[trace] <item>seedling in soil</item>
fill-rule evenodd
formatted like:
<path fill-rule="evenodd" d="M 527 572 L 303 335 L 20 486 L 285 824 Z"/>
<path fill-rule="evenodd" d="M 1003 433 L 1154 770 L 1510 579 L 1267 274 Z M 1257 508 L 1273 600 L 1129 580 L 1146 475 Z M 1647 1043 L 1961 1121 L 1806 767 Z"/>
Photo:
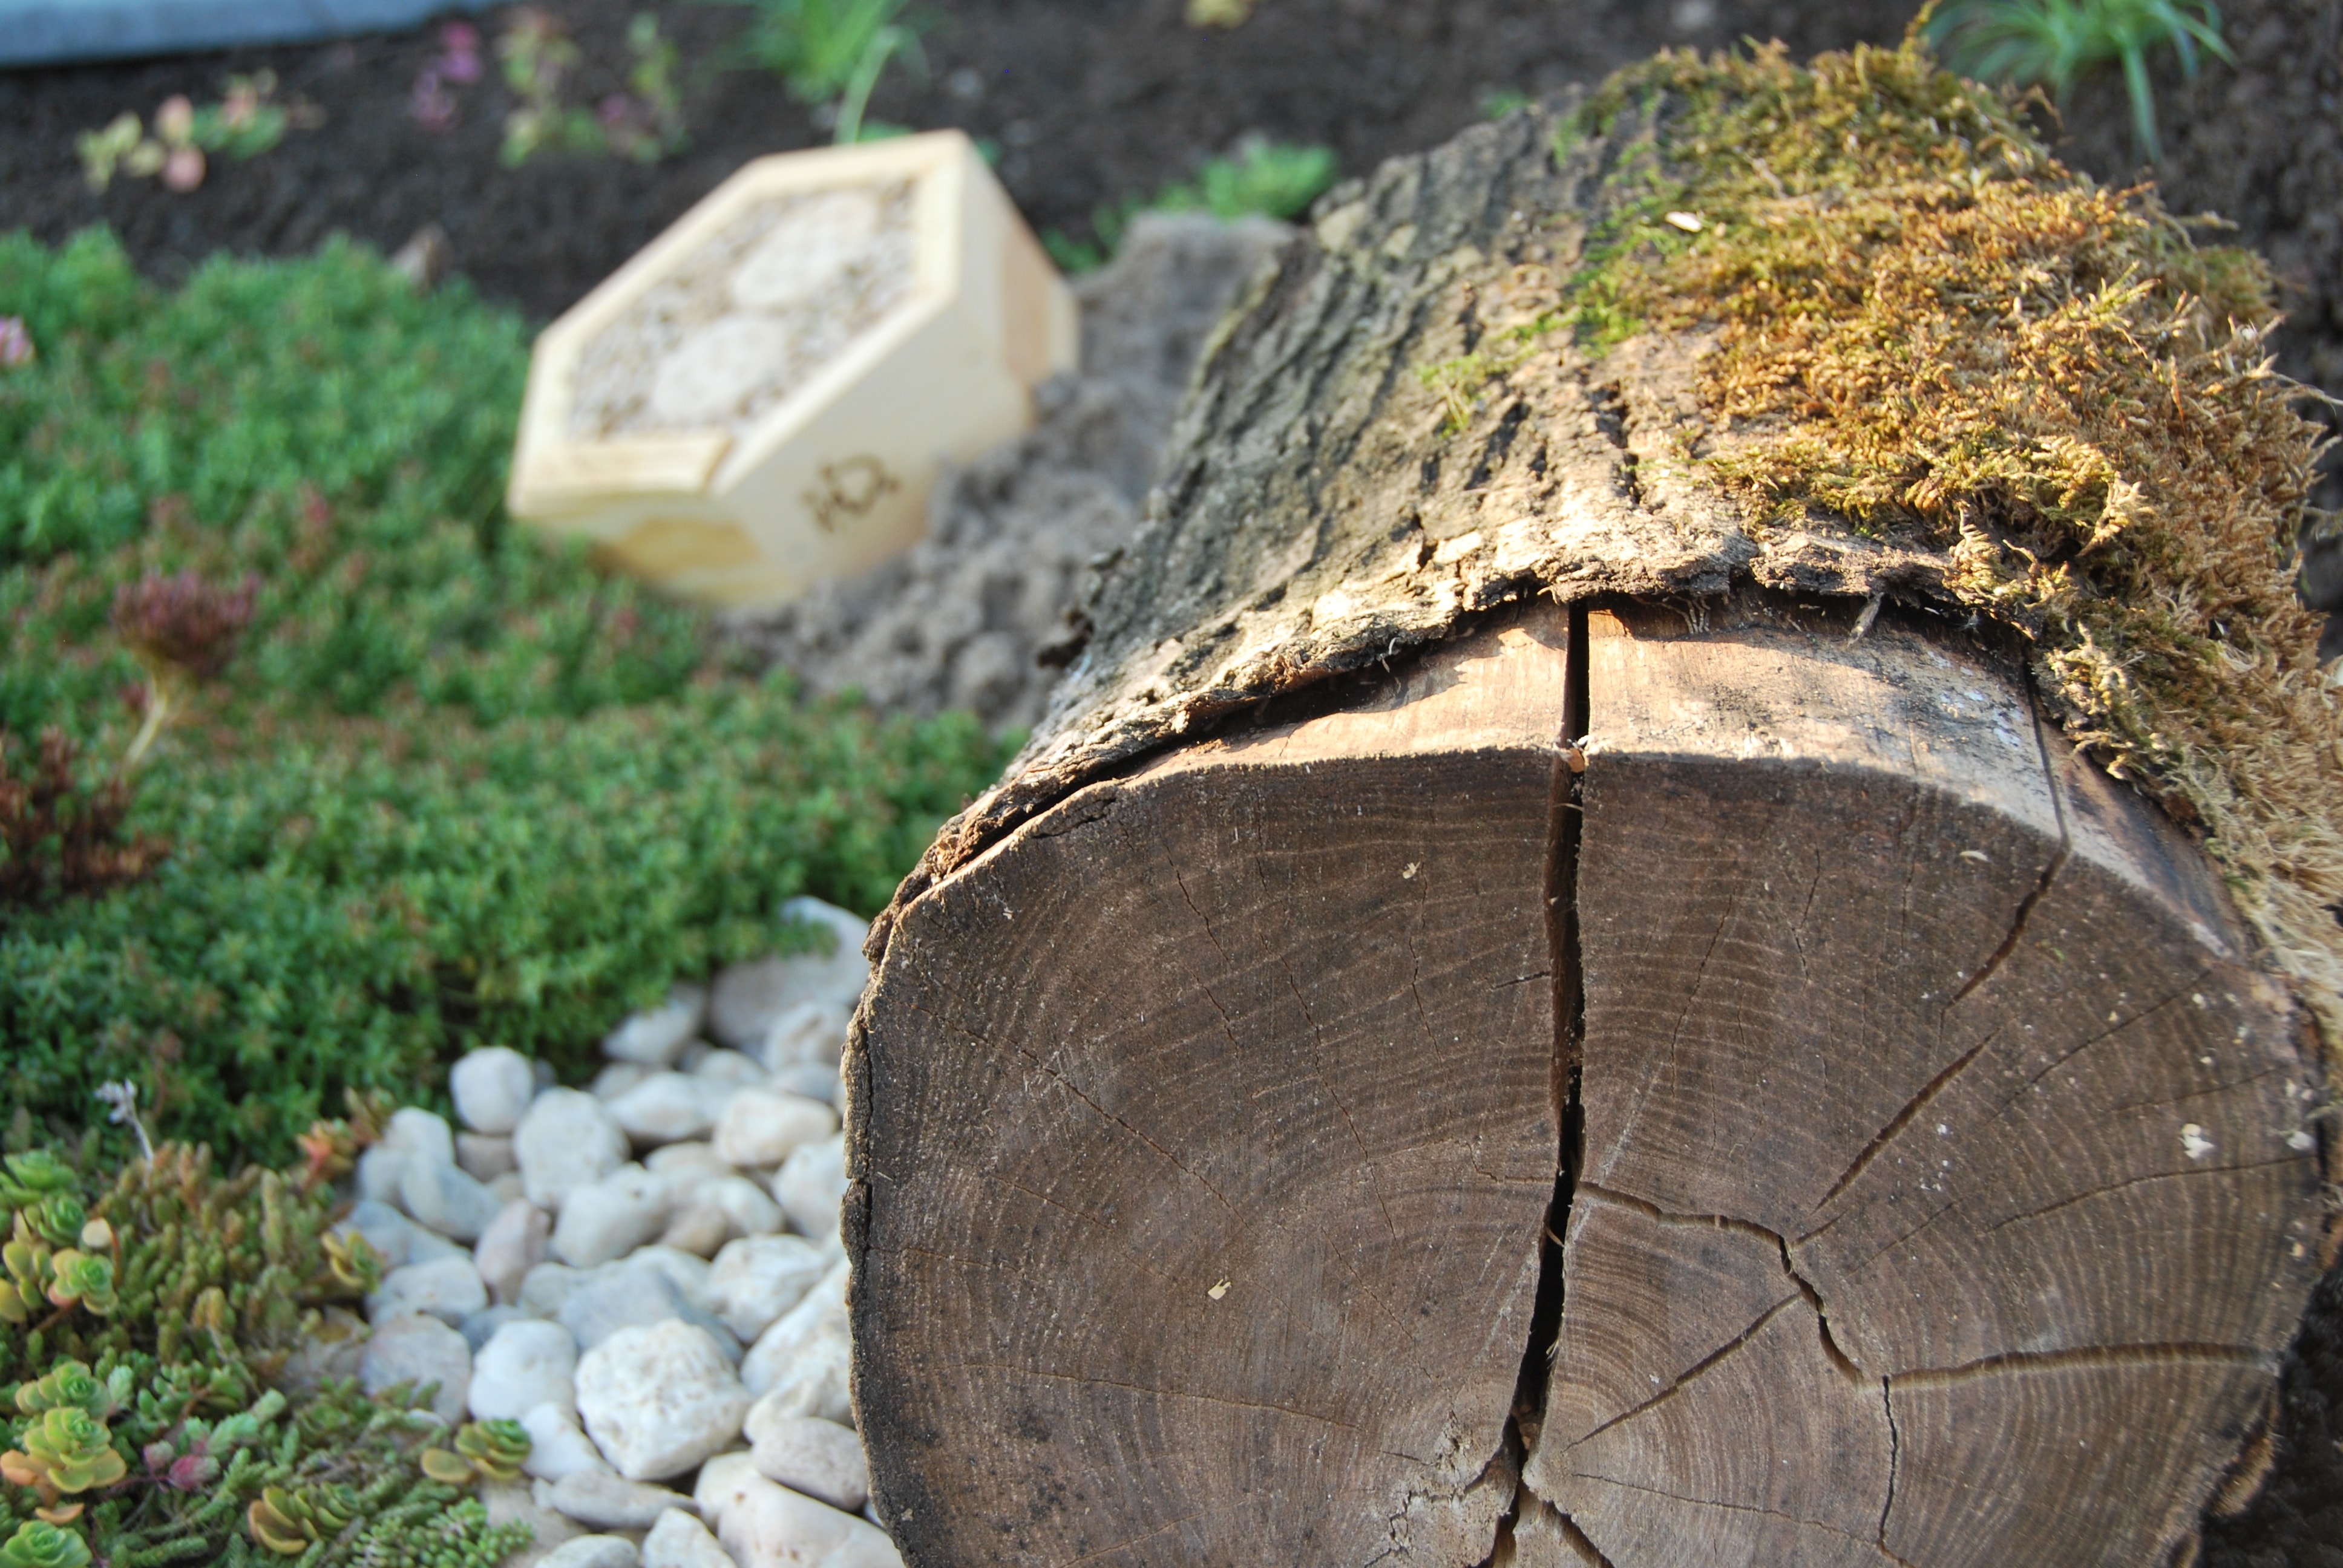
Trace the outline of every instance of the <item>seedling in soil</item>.
<path fill-rule="evenodd" d="M 410 100 L 409 114 L 426 131 L 442 132 L 452 128 L 458 116 L 458 104 L 448 85 L 468 85 L 478 81 L 483 74 L 478 31 L 468 23 L 450 22 L 442 28 L 443 53 L 428 62 L 417 76 Z"/>
<path fill-rule="evenodd" d="M 232 75 L 221 102 L 198 107 L 185 95 L 173 95 L 156 111 L 148 136 L 136 114 L 126 113 L 99 131 L 83 134 L 76 146 L 91 189 L 106 191 L 118 171 L 137 177 L 159 176 L 166 187 L 183 194 L 199 187 L 208 173 L 207 153 L 222 153 L 242 162 L 279 146 L 288 127 L 312 128 L 323 123 L 322 113 L 305 102 L 281 106 L 272 100 L 277 78 L 265 69 L 251 75 Z"/>
<path fill-rule="evenodd" d="M 776 74 L 800 102 L 826 109 L 838 146 L 895 134 L 894 128 L 865 125 L 864 116 L 870 95 L 890 63 L 902 55 L 924 74 L 925 61 L 917 38 L 924 24 L 905 11 L 908 0 L 709 0 L 712 3 L 751 5 L 756 15 L 738 47 L 747 60 Z"/>
<path fill-rule="evenodd" d="M 1151 201 L 1134 196 L 1096 210 L 1091 216 L 1095 242 L 1078 240 L 1052 229 L 1042 236 L 1043 245 L 1061 269 L 1073 273 L 1093 270 L 1111 256 L 1131 222 L 1144 212 L 1207 211 L 1226 222 L 1258 214 L 1286 221 L 1299 216 L 1335 181 L 1340 168 L 1332 149 L 1249 138 L 1239 146 L 1236 156 L 1208 161 L 1194 182 L 1166 186 Z"/>
<path fill-rule="evenodd" d="M 2137 146 L 2151 163 L 2162 158 L 2147 59 L 2167 47 L 2178 57 L 2185 76 L 2195 78 L 2200 49 L 2234 65 L 2213 0 L 1956 0 L 1930 19 L 1926 33 L 1931 43 L 1946 47 L 1948 63 L 1973 76 L 2048 87 L 2063 109 L 2079 80 L 2099 67 L 2118 63 L 2125 77 Z"/>
<path fill-rule="evenodd" d="M 1191 26 L 1234 29 L 1249 19 L 1260 0 L 1189 0 L 1185 17 Z"/>
<path fill-rule="evenodd" d="M 616 153 L 649 164 L 682 146 L 685 138 L 674 45 L 659 36 L 655 17 L 638 15 L 629 28 L 628 47 L 634 61 L 628 80 L 634 93 L 609 95 L 593 113 L 561 103 L 564 80 L 579 60 L 578 50 L 557 19 L 538 8 L 523 7 L 497 43 L 506 83 L 523 102 L 508 116 L 501 156 L 507 166 L 518 166 L 541 151 L 559 150 L 589 155 Z"/>

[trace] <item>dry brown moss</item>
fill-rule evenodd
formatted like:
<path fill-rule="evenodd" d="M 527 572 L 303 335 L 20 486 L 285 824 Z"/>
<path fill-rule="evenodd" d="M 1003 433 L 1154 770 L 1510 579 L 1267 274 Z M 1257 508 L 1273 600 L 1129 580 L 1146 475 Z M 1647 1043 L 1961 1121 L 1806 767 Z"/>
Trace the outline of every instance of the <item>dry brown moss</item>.
<path fill-rule="evenodd" d="M 1758 522 L 1836 518 L 1873 535 L 1922 538 L 1950 554 L 1946 592 L 2030 638 L 2038 683 L 2074 736 L 2117 773 L 2153 784 L 2177 815 L 2195 820 L 2276 963 L 2296 980 L 2339 1067 L 2343 1056 L 2343 709 L 2314 660 L 2318 624 L 2293 593 L 2293 544 L 2306 512 L 2318 432 L 2294 410 L 2302 390 L 2271 373 L 2262 342 L 2278 319 L 2268 268 L 2247 252 L 2197 244 L 2147 189 L 2107 191 L 2059 166 L 1996 95 L 1949 75 L 1911 41 L 1898 51 L 1861 48 L 1795 67 L 1777 48 L 1743 56 L 1667 55 L 1614 80 L 1584 112 L 1590 128 L 1639 103 L 1661 128 L 1647 162 L 1622 164 L 1613 213 L 1566 290 L 1583 337 L 1607 340 L 1644 322 L 1716 332 L 1702 369 L 1704 400 L 1730 430 L 1707 468 Z M 1664 226 L 1669 211 L 1697 216 L 1698 232 Z"/>

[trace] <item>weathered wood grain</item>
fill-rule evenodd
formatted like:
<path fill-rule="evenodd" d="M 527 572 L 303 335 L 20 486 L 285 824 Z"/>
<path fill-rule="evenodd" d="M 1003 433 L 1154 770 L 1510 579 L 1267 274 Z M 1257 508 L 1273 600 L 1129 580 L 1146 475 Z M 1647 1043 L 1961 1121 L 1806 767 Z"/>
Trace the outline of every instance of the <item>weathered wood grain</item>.
<path fill-rule="evenodd" d="M 1886 621 L 1851 643 L 1851 614 L 1745 598 L 1694 635 L 1683 617 L 1653 609 L 1593 617 L 1586 642 L 1593 709 L 1577 901 L 1585 998 L 1583 1166 L 1563 1261 L 1566 1293 L 1545 1418 L 1523 1474 L 1617 1568 L 1646 1563 L 2155 1563 L 2178 1549 L 2257 1417 L 2318 1267 L 2318 1169 L 2301 1115 L 2313 1066 L 2283 992 L 2252 969 L 2201 859 L 2149 809 L 2081 766 L 2030 713 L 2021 678 L 1982 651 Z"/>
<path fill-rule="evenodd" d="M 850 1066 L 857 1130 L 848 1236 L 855 1273 L 859 1404 L 881 1506 L 911 1563 L 1480 1563 L 1515 1489 L 1505 1439 L 1560 1148 L 1544 876 L 1564 681 L 1560 618 L 1545 615 L 1443 650 L 1356 709 L 1226 738 L 1075 796 L 921 898 L 890 944 Z"/>

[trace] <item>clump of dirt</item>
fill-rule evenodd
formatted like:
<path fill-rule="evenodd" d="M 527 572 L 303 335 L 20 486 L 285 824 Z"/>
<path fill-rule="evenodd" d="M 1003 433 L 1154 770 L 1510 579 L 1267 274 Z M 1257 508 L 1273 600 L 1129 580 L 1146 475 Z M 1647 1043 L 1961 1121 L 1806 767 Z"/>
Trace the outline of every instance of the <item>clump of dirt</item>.
<path fill-rule="evenodd" d="M 1076 283 L 1082 317 L 1082 367 L 1040 390 L 1036 428 L 946 478 L 934 494 L 927 539 L 860 578 L 826 585 L 782 610 L 735 618 L 729 631 L 758 661 L 789 667 L 817 693 L 857 689 L 882 709 L 925 715 L 950 708 L 973 709 L 997 730 L 1029 728 L 1039 719 L 1059 672 L 1042 656 L 1071 630 L 1068 621 L 1090 567 L 1118 549 L 1135 528 L 1166 437 L 1203 344 L 1249 276 L 1286 240 L 1285 226 L 1257 219 L 1228 226 L 1202 216 L 1147 216 L 1135 224 L 1114 265 Z"/>

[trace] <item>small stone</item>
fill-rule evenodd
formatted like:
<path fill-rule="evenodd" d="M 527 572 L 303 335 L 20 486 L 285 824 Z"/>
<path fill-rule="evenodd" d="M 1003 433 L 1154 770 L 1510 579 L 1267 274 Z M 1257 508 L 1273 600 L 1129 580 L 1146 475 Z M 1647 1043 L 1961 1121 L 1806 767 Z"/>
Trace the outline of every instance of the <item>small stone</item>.
<path fill-rule="evenodd" d="M 546 1402 L 532 1408 L 518 1419 L 531 1440 L 531 1450 L 522 1467 L 528 1474 L 557 1483 L 570 1474 L 582 1471 L 608 1472 L 608 1463 L 578 1426 L 573 1410 Z"/>
<path fill-rule="evenodd" d="M 837 1119 L 828 1105 L 791 1093 L 745 1087 L 733 1092 L 715 1121 L 714 1148 L 718 1156 L 735 1167 L 779 1167 L 799 1147 L 827 1139 L 837 1131 Z"/>
<path fill-rule="evenodd" d="M 830 1269 L 826 1261 L 803 1239 L 790 1236 L 761 1235 L 732 1241 L 717 1254 L 709 1279 L 708 1294 L 711 1307 L 741 1340 L 752 1342 L 782 1315 L 799 1304 Z"/>
<path fill-rule="evenodd" d="M 745 1450 L 719 1453 L 704 1463 L 694 1483 L 693 1501 L 702 1518 L 719 1527 L 723 1513 L 743 1497 L 749 1486 L 769 1484 L 754 1468 L 751 1452 Z"/>
<path fill-rule="evenodd" d="M 708 1007 L 708 993 L 699 986 L 676 985 L 660 1006 L 630 1015 L 603 1040 L 602 1052 L 609 1060 L 664 1067 L 670 1065 L 699 1031 Z"/>
<path fill-rule="evenodd" d="M 396 1206 L 399 1201 L 398 1191 L 407 1158 L 403 1151 L 378 1143 L 361 1151 L 357 1161 L 354 1184 L 359 1201 Z"/>
<path fill-rule="evenodd" d="M 769 1070 L 809 1064 L 837 1068 L 850 1028 L 851 1008 L 830 1001 L 809 1000 L 787 1008 L 775 1018 L 759 1045 L 758 1056 Z"/>
<path fill-rule="evenodd" d="M 659 1245 L 705 1257 L 712 1257 L 731 1237 L 731 1224 L 726 1211 L 716 1203 L 701 1201 L 674 1212 L 660 1236 Z"/>
<path fill-rule="evenodd" d="M 667 1488 L 629 1481 L 606 1471 L 587 1470 L 567 1475 L 555 1482 L 550 1499 L 554 1510 L 578 1523 L 601 1530 L 643 1529 L 654 1524 L 662 1513 L 688 1504 L 689 1499 Z"/>
<path fill-rule="evenodd" d="M 302 1339 L 273 1381 L 284 1392 L 297 1401 L 319 1392 L 327 1381 L 358 1377 L 369 1335 L 366 1322 L 341 1306 L 325 1307 L 315 1330 Z"/>
<path fill-rule="evenodd" d="M 822 1064 L 809 1063 L 778 1070 L 771 1075 L 770 1087 L 827 1103 L 836 1109 L 841 1105 L 841 1082 L 838 1070 Z"/>
<path fill-rule="evenodd" d="M 644 1064 L 621 1062 L 608 1064 L 598 1071 L 589 1087 L 590 1093 L 607 1104 L 613 1101 L 663 1070 Z"/>
<path fill-rule="evenodd" d="M 679 1508 L 663 1513 L 653 1524 L 642 1544 L 643 1568 L 738 1568 L 729 1556 L 697 1518 Z"/>
<path fill-rule="evenodd" d="M 526 1183 L 518 1168 L 487 1180 L 488 1189 L 501 1206 L 526 1199 Z"/>
<path fill-rule="evenodd" d="M 518 1172 L 513 1140 L 509 1134 L 490 1134 L 465 1131 L 456 1134 L 458 1168 L 483 1182 L 489 1182 L 505 1174 Z"/>
<path fill-rule="evenodd" d="M 647 1153 L 642 1161 L 646 1168 L 668 1179 L 679 1202 L 689 1201 L 704 1182 L 735 1175 L 734 1168 L 717 1154 L 709 1142 L 693 1141 L 669 1144 Z"/>
<path fill-rule="evenodd" d="M 367 1319 L 377 1324 L 405 1313 L 426 1313 L 452 1326 L 488 1305 L 485 1285 L 468 1257 L 458 1256 L 407 1265 L 385 1274 L 378 1289 L 367 1297 Z"/>
<path fill-rule="evenodd" d="M 737 1087 L 761 1086 L 769 1077 L 765 1068 L 749 1055 L 729 1050 L 713 1049 L 700 1055 L 688 1069 L 692 1077 Z"/>
<path fill-rule="evenodd" d="M 459 1332 L 439 1319 L 420 1313 L 408 1313 L 377 1323 L 358 1371 L 361 1387 L 367 1394 L 379 1394 L 397 1384 L 409 1382 L 417 1387 L 435 1382 L 439 1386 L 430 1403 L 431 1410 L 450 1425 L 461 1420 L 467 1407 L 471 1352 Z"/>
<path fill-rule="evenodd" d="M 792 1224 L 803 1234 L 818 1238 L 837 1233 L 840 1225 L 840 1209 L 847 1188 L 843 1139 L 842 1135 L 798 1148 L 786 1161 L 775 1182 L 775 1194 Z"/>
<path fill-rule="evenodd" d="M 533 1101 L 515 1134 L 516 1152 L 530 1201 L 558 1214 L 568 1191 L 595 1182 L 624 1165 L 629 1150 L 626 1134 L 604 1105 L 593 1096 L 568 1090 L 548 1090 Z"/>
<path fill-rule="evenodd" d="M 405 1161 L 400 1184 L 401 1204 L 417 1223 L 455 1241 L 474 1242 L 496 1217 L 500 1206 L 483 1182 L 450 1163 L 412 1155 Z"/>
<path fill-rule="evenodd" d="M 704 1139 L 715 1123 L 716 1117 L 730 1090 L 726 1085 L 679 1072 L 654 1073 L 608 1103 L 611 1113 L 637 1147 L 649 1148 L 678 1141 Z"/>
<path fill-rule="evenodd" d="M 360 1234 L 387 1270 L 443 1257 L 462 1255 L 463 1250 L 416 1224 L 387 1201 L 360 1200 L 333 1230 L 339 1235 Z"/>
<path fill-rule="evenodd" d="M 583 1349 L 591 1350 L 622 1329 L 680 1321 L 708 1330 L 730 1365 L 739 1365 L 742 1353 L 739 1342 L 716 1315 L 691 1301 L 684 1289 L 660 1271 L 630 1259 L 581 1276 L 558 1310 L 559 1319 Z"/>
<path fill-rule="evenodd" d="M 634 1542 L 623 1536 L 605 1534 L 581 1535 L 568 1541 L 538 1561 L 537 1568 L 639 1568 L 641 1555 Z"/>
<path fill-rule="evenodd" d="M 559 1319 L 571 1297 L 587 1277 L 585 1272 L 557 1262 L 547 1261 L 529 1268 L 523 1279 L 517 1302 L 529 1315 Z"/>
<path fill-rule="evenodd" d="M 724 1512 L 718 1539 L 740 1568 L 796 1568 L 801 1564 L 820 1564 L 822 1568 L 901 1568 L 901 1558 L 885 1534 L 866 1521 L 761 1478 L 738 1483 L 739 1499 Z"/>
<path fill-rule="evenodd" d="M 378 1146 L 407 1154 L 452 1164 L 454 1160 L 453 1132 L 444 1117 L 417 1107 L 404 1107 L 394 1111 L 385 1126 Z"/>
<path fill-rule="evenodd" d="M 753 1181 L 742 1176 L 729 1176 L 706 1184 L 699 1190 L 698 1201 L 715 1205 L 726 1214 L 732 1236 L 754 1236 L 776 1233 L 783 1229 L 785 1218 L 782 1209 Z"/>
<path fill-rule="evenodd" d="M 752 1447 L 752 1462 L 763 1476 L 850 1513 L 860 1510 L 869 1499 L 869 1479 L 866 1457 L 860 1436 L 847 1425 L 814 1417 L 777 1417 L 765 1422 Z"/>
<path fill-rule="evenodd" d="M 573 1523 L 537 1503 L 528 1483 L 486 1482 L 479 1486 L 478 1494 L 490 1525 L 518 1523 L 529 1525 L 533 1538 L 530 1545 L 504 1559 L 499 1568 L 536 1568 L 549 1553 L 583 1533 Z"/>
<path fill-rule="evenodd" d="M 654 1270 L 670 1281 L 681 1293 L 684 1300 L 697 1307 L 706 1308 L 708 1282 L 712 1266 L 709 1260 L 654 1243 L 639 1249 L 622 1261 L 625 1267 Z"/>
<path fill-rule="evenodd" d="M 506 1204 L 481 1233 L 473 1253 L 475 1266 L 494 1301 L 502 1303 L 518 1302 L 528 1275 L 546 1260 L 551 1228 L 551 1218 L 545 1211 L 524 1200 Z"/>
<path fill-rule="evenodd" d="M 462 1320 L 458 1325 L 477 1362 L 482 1349 L 506 1323 L 522 1321 L 535 1321 L 515 1305 L 493 1304 Z"/>
<path fill-rule="evenodd" d="M 471 1050 L 459 1058 L 450 1071 L 449 1087 L 458 1119 L 476 1134 L 509 1134 L 518 1126 L 536 1092 L 530 1060 L 505 1047 Z"/>
<path fill-rule="evenodd" d="M 578 1347 L 569 1332 L 559 1323 L 524 1318 L 503 1325 L 475 1356 L 467 1403 L 478 1420 L 517 1420 L 542 1403 L 566 1412 L 575 1410 L 574 1375 L 578 1362 Z"/>
<path fill-rule="evenodd" d="M 578 1404 L 587 1431 L 618 1473 L 630 1481 L 659 1480 L 685 1473 L 736 1440 L 751 1399 L 710 1335 L 703 1329 L 679 1321 L 620 1330 L 585 1353 L 577 1369 Z"/>
<path fill-rule="evenodd" d="M 860 950 L 869 926 L 849 912 L 802 896 L 788 900 L 781 909 L 782 918 L 828 927 L 832 944 L 828 953 L 820 950 L 729 966 L 718 974 L 709 999 L 709 1030 L 719 1043 L 743 1050 L 759 1046 L 779 1015 L 800 1001 L 820 1000 L 850 1008 L 858 1001 L 870 970 Z"/>
<path fill-rule="evenodd" d="M 742 1363 L 741 1381 L 759 1397 L 759 1408 L 774 1416 L 814 1415 L 842 1422 L 851 1422 L 848 1379 L 850 1367 L 850 1328 L 846 1306 L 847 1266 L 842 1262 L 836 1265 L 801 1301 L 764 1332 Z"/>
<path fill-rule="evenodd" d="M 568 1191 L 549 1241 L 549 1251 L 554 1258 L 578 1268 L 590 1268 L 620 1257 L 655 1238 L 664 1227 L 671 1201 L 665 1180 L 636 1165 L 628 1165 L 590 1184 Z"/>

